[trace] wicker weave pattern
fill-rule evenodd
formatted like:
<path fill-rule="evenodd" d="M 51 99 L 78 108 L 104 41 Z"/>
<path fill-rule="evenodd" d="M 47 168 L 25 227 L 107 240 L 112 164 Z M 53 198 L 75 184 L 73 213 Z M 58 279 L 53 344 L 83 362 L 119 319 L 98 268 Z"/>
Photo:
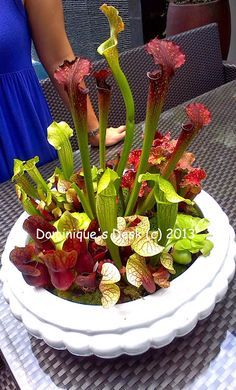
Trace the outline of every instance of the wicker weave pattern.
<path fill-rule="evenodd" d="M 18 388 L 18 387 L 15 383 L 9 370 L 5 367 L 3 367 L 0 371 L 0 388 L 3 390 L 17 390 Z"/>
<path fill-rule="evenodd" d="M 99 57 L 96 50 L 100 42 L 103 42 L 109 35 L 109 29 L 106 18 L 99 9 L 102 3 L 98 0 L 63 0 L 65 22 L 67 34 L 74 51 L 79 56 L 88 56 L 92 61 Z M 130 24 L 128 2 L 117 0 L 112 1 L 112 5 L 119 9 L 119 11 L 125 23 L 126 29 L 126 35 L 121 34 L 120 41 L 120 47 L 121 51 L 126 50 L 132 47 L 132 42 Z"/>
<path fill-rule="evenodd" d="M 96 50 L 100 43 L 104 41 L 109 35 L 109 28 L 106 18 L 99 9 L 103 2 L 99 0 L 62 0 L 64 12 L 65 27 L 69 41 L 76 55 L 90 58 L 90 60 L 95 60 L 100 58 Z M 112 5 L 119 9 L 120 14 L 124 20 L 126 32 L 120 35 L 119 47 L 120 51 L 123 51 L 143 44 L 142 20 L 140 0 L 131 0 L 127 1 L 119 0 L 113 0 Z M 35 49 L 33 45 L 32 50 L 32 56 L 34 60 L 39 60 Z"/>
<path fill-rule="evenodd" d="M 224 64 L 224 69 L 225 81 L 226 83 L 232 81 L 236 79 L 236 65 L 234 64 L 230 64 L 224 63 L 223 66 Z"/>

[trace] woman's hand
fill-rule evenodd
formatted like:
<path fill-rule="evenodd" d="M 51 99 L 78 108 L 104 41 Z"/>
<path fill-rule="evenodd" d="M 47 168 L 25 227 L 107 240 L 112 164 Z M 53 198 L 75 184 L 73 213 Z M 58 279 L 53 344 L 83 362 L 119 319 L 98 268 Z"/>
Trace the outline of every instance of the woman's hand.
<path fill-rule="evenodd" d="M 110 127 L 111 128 L 107 128 L 106 135 L 106 146 L 111 146 L 116 144 L 124 139 L 126 133 L 126 129 L 123 125 L 116 128 Z M 94 137 L 89 137 L 89 143 L 93 146 L 98 146 L 99 144 L 99 135 L 98 135 Z"/>

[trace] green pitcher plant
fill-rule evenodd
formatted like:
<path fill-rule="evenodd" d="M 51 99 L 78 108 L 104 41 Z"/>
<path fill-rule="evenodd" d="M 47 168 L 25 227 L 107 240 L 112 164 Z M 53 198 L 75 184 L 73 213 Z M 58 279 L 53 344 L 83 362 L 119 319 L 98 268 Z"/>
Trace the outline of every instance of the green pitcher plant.
<path fill-rule="evenodd" d="M 193 200 L 201 190 L 201 182 L 206 176 L 205 170 L 193 166 L 196 157 L 186 149 L 203 128 L 211 122 L 211 114 L 203 104 L 194 102 L 186 106 L 186 122 L 181 126 L 179 139 L 172 139 L 170 133 L 161 134 L 158 124 L 170 83 L 176 72 L 185 62 L 185 55 L 176 43 L 166 40 L 153 39 L 143 48 L 153 60 L 156 67 L 152 72 L 146 71 L 149 84 L 146 105 L 146 114 L 142 147 L 131 151 L 135 130 L 135 108 L 131 89 L 119 62 L 118 37 L 125 27 L 118 10 L 104 3 L 100 8 L 108 20 L 110 27 L 110 37 L 98 47 L 98 53 L 106 59 L 108 68 L 94 72 L 90 60 L 76 57 L 72 62 L 66 60 L 55 71 L 55 80 L 65 88 L 68 98 L 81 158 L 81 169 L 76 170 L 70 139 L 75 131 L 65 122 L 53 122 L 48 128 L 48 141 L 57 151 L 60 164 L 48 179 L 44 178 L 36 166 L 39 160 L 37 156 L 28 161 L 15 160 L 13 179 L 17 195 L 28 215 L 23 224 L 23 229 L 29 234 L 26 247 L 16 247 L 11 251 L 10 260 L 18 269 L 27 283 L 33 286 L 44 288 L 61 298 L 77 303 L 102 305 L 106 308 L 151 294 L 161 288 L 168 288 L 172 280 L 191 265 L 199 255 L 208 256 L 213 246 L 208 233 L 209 222 L 201 213 Z M 106 161 L 106 149 L 105 142 L 111 106 L 112 91 L 108 78 L 113 77 L 122 95 L 126 111 L 126 136 L 117 161 Z M 88 141 L 87 104 L 89 91 L 85 86 L 85 77 L 96 77 L 99 117 L 99 167 L 91 166 Z"/>

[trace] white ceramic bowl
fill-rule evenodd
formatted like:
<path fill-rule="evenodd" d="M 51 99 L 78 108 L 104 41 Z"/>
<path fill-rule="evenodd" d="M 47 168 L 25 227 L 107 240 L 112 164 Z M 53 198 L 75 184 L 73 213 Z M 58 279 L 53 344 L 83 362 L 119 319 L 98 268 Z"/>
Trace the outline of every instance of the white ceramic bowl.
<path fill-rule="evenodd" d="M 22 225 L 27 213 L 22 214 L 13 227 L 9 235 L 2 258 L 1 279 L 3 283 L 4 296 L 9 303 L 13 314 L 23 322 L 29 332 L 33 335 L 44 340 L 49 345 L 58 349 L 66 349 L 75 355 L 86 356 L 93 354 L 105 358 L 113 358 L 125 353 L 131 355 L 136 355 L 147 351 L 150 347 L 159 348 L 170 343 L 177 336 L 183 336 L 194 328 L 198 320 L 205 318 L 211 313 L 216 303 L 222 299 L 228 289 L 228 283 L 234 275 L 235 267 L 236 248 L 233 229 L 229 224 L 227 217 L 220 207 L 210 195 L 203 191 L 196 197 L 196 202 L 207 219 L 211 220 L 209 231 L 215 246 L 208 257 L 200 256 L 186 272 L 171 282 L 171 286 L 146 297 L 132 302 L 117 305 L 109 310 L 99 306 L 92 306 L 74 303 L 58 298 L 44 289 L 32 287 L 26 284 L 20 273 L 11 263 L 8 255 L 15 245 L 24 246 L 27 239 L 27 233 L 23 231 Z"/>

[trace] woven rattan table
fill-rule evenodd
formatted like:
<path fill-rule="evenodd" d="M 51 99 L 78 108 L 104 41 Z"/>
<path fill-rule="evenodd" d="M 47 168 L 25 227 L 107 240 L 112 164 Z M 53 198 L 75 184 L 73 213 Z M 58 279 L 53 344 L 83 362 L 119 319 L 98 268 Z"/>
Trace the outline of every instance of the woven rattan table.
<path fill-rule="evenodd" d="M 150 350 L 143 355 L 134 357 L 124 356 L 110 360 L 105 360 L 94 357 L 74 357 L 66 351 L 57 351 L 47 346 L 44 342 L 29 335 L 22 324 L 13 317 L 1 294 L 0 299 L 0 344 L 3 356 L 9 367 L 10 372 L 22 390 L 47 390 L 56 389 L 79 390 L 92 389 L 115 390 L 125 389 L 150 390 L 155 389 L 236 390 L 236 277 L 230 285 L 225 299 L 216 305 L 215 309 L 209 318 L 199 323 L 190 334 L 182 338 L 174 340 L 170 345 L 159 350 Z M 207 170 L 208 175 L 204 187 L 218 202 L 228 215 L 234 228 L 236 227 L 236 97 L 236 80 L 193 100 L 206 104 L 211 111 L 213 119 L 211 125 L 202 132 L 192 146 L 192 150 L 197 153 L 197 163 Z M 0 186 L 1 201 L 0 206 L 0 222 L 1 232 L 0 241 L 2 250 L 9 231 L 14 222 L 22 211 L 14 193 L 14 187 L 9 181 Z M 163 113 L 161 120 L 160 130 L 166 131 L 170 130 L 175 135 L 180 128 L 181 123 L 184 119 L 184 113 L 182 105 Z M 10 380 L 8 375 L 7 380 L 0 385 L 0 389 L 16 389 L 15 385 Z M 134 147 L 140 144 L 142 126 L 138 126 Z M 46 175 L 52 172 L 55 163 L 42 167 L 42 172 Z M 108 157 L 112 157 L 119 148 L 115 147 L 109 150 Z M 95 163 L 97 158 L 97 150 L 92 149 L 92 162 Z M 76 161 L 79 166 L 79 156 L 77 152 Z"/>

